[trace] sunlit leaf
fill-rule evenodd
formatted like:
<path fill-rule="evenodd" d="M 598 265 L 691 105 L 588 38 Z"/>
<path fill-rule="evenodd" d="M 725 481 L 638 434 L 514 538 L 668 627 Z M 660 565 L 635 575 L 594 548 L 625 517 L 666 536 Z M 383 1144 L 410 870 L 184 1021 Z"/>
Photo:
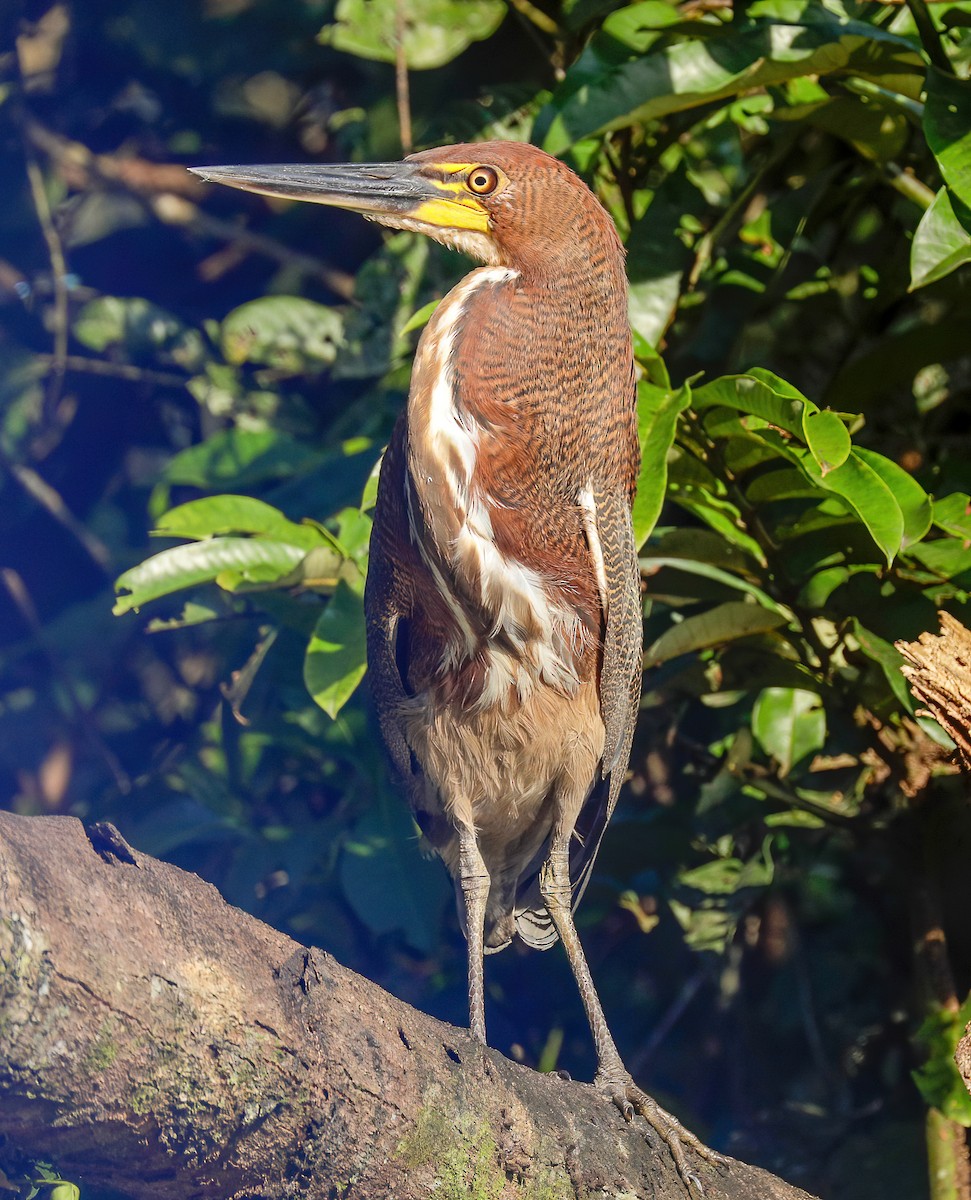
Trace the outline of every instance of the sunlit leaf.
<path fill-rule="evenodd" d="M 324 27 L 318 39 L 340 50 L 364 58 L 395 63 L 400 17 L 404 59 L 410 69 L 427 69 L 444 66 L 474 42 L 489 37 L 498 27 L 506 13 L 506 7 L 502 0 L 410 0 L 400 7 L 396 0 L 338 0 L 335 12 L 336 23 Z"/>
<path fill-rule="evenodd" d="M 241 538 L 225 537 L 174 547 L 160 552 L 122 574 L 114 585 L 120 594 L 113 609 L 117 615 L 138 608 L 149 601 L 182 589 L 215 580 L 225 572 L 232 581 L 268 582 L 285 577 L 304 557 L 304 549 L 289 543 L 261 538 Z"/>
<path fill-rule="evenodd" d="M 803 413 L 803 434 L 810 451 L 824 475 L 843 464 L 849 455 L 851 448 L 851 439 L 844 423 L 836 414 L 828 411 L 812 411 L 806 408 Z"/>
<path fill-rule="evenodd" d="M 435 299 L 422 306 L 405 322 L 400 331 L 402 335 L 404 335 L 424 327 L 442 301 Z"/>
<path fill-rule="evenodd" d="M 245 534 L 266 535 L 308 549 L 321 544 L 326 540 L 317 526 L 290 522 L 279 510 L 255 497 L 223 494 L 191 501 L 166 512 L 156 522 L 155 535 L 193 539 L 203 539 L 226 534 Z"/>
<path fill-rule="evenodd" d="M 773 687 L 762 690 L 756 700 L 752 711 L 752 732 L 765 753 L 777 762 L 780 776 L 786 776 L 792 768 L 824 744 L 826 733 L 826 716 L 820 697 L 814 692 L 802 689 Z"/>
<path fill-rule="evenodd" d="M 675 437 L 679 415 L 689 406 L 691 395 L 690 387 L 685 385 L 675 393 L 642 382 L 638 387 L 638 419 L 642 461 L 633 511 L 635 546 L 639 549 L 650 535 L 660 514 L 667 488 L 668 456 Z"/>
<path fill-rule="evenodd" d="M 904 711 L 913 713 L 914 708 L 913 698 L 901 669 L 905 662 L 902 654 L 891 644 L 868 629 L 856 618 L 852 618 L 853 633 L 863 653 L 878 665 L 898 702 Z"/>
<path fill-rule="evenodd" d="M 673 625 L 648 648 L 645 654 L 645 667 L 648 668 L 693 651 L 713 647 L 740 638 L 771 631 L 787 623 L 787 618 L 783 615 L 743 601 L 729 601 L 703 613 L 690 616 Z"/>
<path fill-rule="evenodd" d="M 331 718 L 335 718 L 362 680 L 366 669 L 365 623 L 361 596 L 341 581 L 319 619 L 307 648 L 304 664 L 304 681 L 314 700 Z"/>
<path fill-rule="evenodd" d="M 806 16 L 823 6 L 806 4 L 788 23 L 767 21 L 744 27 L 726 27 L 721 36 L 655 44 L 646 54 L 606 69 L 598 78 L 586 78 L 578 88 L 568 74 L 561 92 L 538 123 L 545 149 L 559 154 L 580 138 L 626 125 L 641 125 L 666 115 L 756 88 L 770 87 L 798 77 L 854 72 L 878 80 L 884 76 L 923 75 L 923 65 L 918 53 L 907 43 L 877 30 L 873 25 L 842 20 L 826 9 L 814 19 Z"/>
<path fill-rule="evenodd" d="M 966 1128 L 971 1128 L 971 1097 L 954 1059 L 957 1047 L 971 1018 L 971 995 L 954 1011 L 940 1009 L 931 1013 L 924 1021 L 917 1033 L 917 1038 L 924 1048 L 927 1056 L 924 1065 L 913 1073 L 914 1080 L 926 1103 L 941 1112 L 947 1118 Z"/>
<path fill-rule="evenodd" d="M 904 526 L 901 548 L 905 550 L 917 543 L 926 535 L 931 525 L 932 515 L 932 506 L 930 498 L 913 476 L 901 466 L 877 452 L 861 447 L 856 447 L 853 453 L 878 475 L 892 492 L 903 518 Z"/>
<path fill-rule="evenodd" d="M 140 297 L 103 296 L 84 305 L 74 320 L 72 330 L 77 340 L 92 350 L 103 352 L 112 346 L 123 347 L 128 357 L 135 357 L 173 347 L 190 336 L 190 332 L 181 320 L 160 306 Z M 198 350 L 194 343 L 191 350 Z M 194 353 L 187 356 L 194 358 Z"/>
<path fill-rule="evenodd" d="M 663 567 L 669 567 L 709 579 L 750 595 L 761 605 L 768 610 L 780 613 L 788 619 L 791 615 L 762 589 L 749 581 L 711 564 L 690 559 L 653 555 L 649 555 L 639 559 L 641 569 L 648 578 L 648 590 L 651 591 L 650 577 L 653 572 Z"/>
<path fill-rule="evenodd" d="M 971 542 L 971 498 L 967 493 L 954 492 L 933 501 L 933 523 L 939 528 L 960 539 L 967 545 Z"/>
<path fill-rule="evenodd" d="M 741 375 L 725 376 L 694 390 L 692 406 L 699 411 L 712 406 L 720 405 L 753 415 L 798 437 L 803 438 L 803 416 L 807 409 L 813 411 L 815 407 L 803 397 L 775 389 L 769 383 L 752 373 Z"/>
<path fill-rule="evenodd" d="M 958 78 L 932 65 L 928 69 L 926 83 L 926 99 L 923 124 L 928 144 L 935 156 L 946 184 L 955 197 L 971 209 L 971 79 Z"/>
<path fill-rule="evenodd" d="M 760 857 L 744 862 L 736 858 L 723 858 L 680 873 L 678 877 L 679 883 L 711 895 L 731 895 L 745 887 L 763 887 L 771 883 L 774 873 L 774 868 L 770 852 L 771 842 L 766 838 Z"/>
<path fill-rule="evenodd" d="M 853 451 L 841 466 L 824 474 L 814 458 L 807 452 L 802 452 L 799 459 L 803 471 L 823 489 L 841 497 L 863 523 L 889 564 L 900 550 L 904 532 L 904 520 L 901 509 L 892 491 L 877 472 Z"/>
<path fill-rule="evenodd" d="M 309 446 L 283 433 L 272 430 L 250 430 L 233 428 L 214 435 L 205 441 L 189 447 L 172 458 L 164 469 L 163 478 L 167 483 L 192 485 L 204 488 L 241 487 L 303 471 L 322 462 L 323 456 Z"/>
<path fill-rule="evenodd" d="M 971 261 L 971 234 L 966 224 L 959 220 L 955 209 L 956 203 L 946 187 L 938 192 L 933 202 L 923 215 L 913 238 L 910 261 L 911 291 L 935 282 Z"/>
<path fill-rule="evenodd" d="M 787 499 L 811 497 L 818 494 L 816 486 L 807 480 L 804 473 L 794 468 L 785 467 L 763 472 L 757 475 L 746 487 L 746 496 L 749 501 L 755 504 Z"/>
<path fill-rule="evenodd" d="M 263 364 L 285 372 L 306 372 L 334 362 L 343 333 L 343 318 L 337 310 L 299 296 L 271 295 L 245 303 L 228 314 L 221 325 L 221 345 L 227 362 L 238 365 L 248 363 Z"/>

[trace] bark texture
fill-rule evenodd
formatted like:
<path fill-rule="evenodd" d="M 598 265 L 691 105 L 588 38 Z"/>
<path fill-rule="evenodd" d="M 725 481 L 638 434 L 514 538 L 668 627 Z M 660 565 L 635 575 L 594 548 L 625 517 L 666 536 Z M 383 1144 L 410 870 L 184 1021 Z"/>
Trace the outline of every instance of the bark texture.
<path fill-rule="evenodd" d="M 916 642 L 897 641 L 896 646 L 909 662 L 902 669 L 914 694 L 954 740 L 964 769 L 971 772 L 971 632 L 946 611 L 939 614 L 941 629 L 939 636 L 925 631 Z"/>
<path fill-rule="evenodd" d="M 950 614 L 942 611 L 939 615 L 941 630 L 939 636 L 925 631 L 916 642 L 897 641 L 896 646 L 908 662 L 902 669 L 915 696 L 925 707 L 925 712 L 935 718 L 955 742 L 960 763 L 966 773 L 971 772 L 971 632 Z M 969 1024 L 955 1054 L 955 1059 L 967 1087 L 971 1092 L 971 1024 Z"/>
<path fill-rule="evenodd" d="M 665 1148 L 652 1146 L 642 1126 L 630 1126 L 588 1086 L 536 1074 L 474 1044 L 466 1033 L 425 1016 L 345 969 L 326 953 L 303 947 L 225 903 L 212 886 L 172 866 L 135 853 L 69 818 L 26 818 L 0 812 L 0 1153 L 52 1161 L 66 1179 L 111 1188 L 137 1200 L 383 1198 L 460 1200 L 647 1198 L 683 1200 L 685 1193 Z M 756 1168 L 734 1162 L 719 1171 L 697 1164 L 709 1200 L 805 1200 L 807 1194 Z"/>

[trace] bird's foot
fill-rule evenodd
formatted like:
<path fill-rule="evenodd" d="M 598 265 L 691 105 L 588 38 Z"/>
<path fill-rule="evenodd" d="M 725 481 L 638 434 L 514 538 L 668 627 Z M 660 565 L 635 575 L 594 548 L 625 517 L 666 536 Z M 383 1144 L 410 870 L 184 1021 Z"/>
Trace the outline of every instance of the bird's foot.
<path fill-rule="evenodd" d="M 668 1148 L 680 1177 L 690 1196 L 705 1196 L 705 1190 L 699 1177 L 688 1162 L 686 1150 L 690 1150 L 699 1158 L 712 1166 L 725 1165 L 729 1160 L 707 1146 L 695 1135 L 683 1126 L 650 1096 L 636 1085 L 628 1072 L 599 1072 L 594 1081 L 596 1088 L 616 1105 L 629 1123 L 636 1114 L 643 1117 Z"/>

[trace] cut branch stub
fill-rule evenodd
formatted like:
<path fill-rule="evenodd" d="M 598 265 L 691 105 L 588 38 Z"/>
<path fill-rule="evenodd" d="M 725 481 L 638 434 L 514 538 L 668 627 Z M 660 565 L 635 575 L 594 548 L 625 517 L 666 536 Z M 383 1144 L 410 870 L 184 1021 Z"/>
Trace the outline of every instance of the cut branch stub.
<path fill-rule="evenodd" d="M 926 714 L 935 718 L 956 744 L 963 768 L 971 772 L 971 632 L 946 611 L 939 614 L 941 628 L 940 635 L 924 632 L 916 642 L 897 641 L 896 647 L 909 662 L 902 669 L 916 698 L 926 707 Z"/>

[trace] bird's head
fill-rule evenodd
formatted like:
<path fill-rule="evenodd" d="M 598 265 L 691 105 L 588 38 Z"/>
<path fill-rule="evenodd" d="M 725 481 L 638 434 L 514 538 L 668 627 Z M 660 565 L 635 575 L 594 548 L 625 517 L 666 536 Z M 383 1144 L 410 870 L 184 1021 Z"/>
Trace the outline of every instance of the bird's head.
<path fill-rule="evenodd" d="M 619 257 L 623 253 L 611 220 L 587 186 L 565 164 L 534 147 L 523 143 L 497 141 L 457 145 L 424 151 L 399 162 L 382 164 L 199 167 L 193 170 L 204 179 L 271 196 L 319 203 L 352 210 L 387 226 L 420 232 L 486 263 L 514 267 L 552 276 L 561 273 L 565 258 L 590 256 L 591 239 L 603 242 L 608 252 Z"/>

